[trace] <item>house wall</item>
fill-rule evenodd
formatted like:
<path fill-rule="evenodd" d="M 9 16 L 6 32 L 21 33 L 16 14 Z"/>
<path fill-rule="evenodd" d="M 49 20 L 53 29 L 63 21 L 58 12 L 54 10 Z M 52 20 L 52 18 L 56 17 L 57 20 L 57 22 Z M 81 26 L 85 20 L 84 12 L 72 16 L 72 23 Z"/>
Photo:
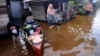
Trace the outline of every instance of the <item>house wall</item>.
<path fill-rule="evenodd" d="M 2 6 L 6 5 L 6 0 L 0 0 L 0 6 Z"/>

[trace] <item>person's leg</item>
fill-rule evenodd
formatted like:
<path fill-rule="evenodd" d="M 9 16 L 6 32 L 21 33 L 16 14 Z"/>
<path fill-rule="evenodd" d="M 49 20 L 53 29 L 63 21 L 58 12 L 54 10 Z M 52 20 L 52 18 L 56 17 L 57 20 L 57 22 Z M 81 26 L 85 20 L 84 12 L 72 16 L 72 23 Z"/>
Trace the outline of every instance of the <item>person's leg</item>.
<path fill-rule="evenodd" d="M 51 14 L 50 16 L 49 14 L 47 18 L 47 23 L 48 23 L 50 30 L 53 26 L 53 22 Z"/>
<path fill-rule="evenodd" d="M 50 16 L 52 17 L 52 25 L 56 25 L 55 24 L 57 20 L 57 19 L 54 15 Z"/>
<path fill-rule="evenodd" d="M 89 15 L 91 12 L 90 11 L 86 11 L 86 15 Z"/>
<path fill-rule="evenodd" d="M 48 25 L 50 26 L 52 24 L 51 20 L 51 16 L 49 15 L 48 14 L 47 21 Z"/>
<path fill-rule="evenodd" d="M 82 15 L 87 15 L 88 13 L 86 10 L 85 14 Z"/>
<path fill-rule="evenodd" d="M 12 36 L 16 37 L 15 38 L 15 41 L 19 41 L 19 29 L 14 29 L 16 30 L 12 30 Z"/>
<path fill-rule="evenodd" d="M 11 34 L 14 36 L 16 42 L 17 41 L 18 43 L 19 39 L 19 34 L 13 34 L 15 33 Z"/>

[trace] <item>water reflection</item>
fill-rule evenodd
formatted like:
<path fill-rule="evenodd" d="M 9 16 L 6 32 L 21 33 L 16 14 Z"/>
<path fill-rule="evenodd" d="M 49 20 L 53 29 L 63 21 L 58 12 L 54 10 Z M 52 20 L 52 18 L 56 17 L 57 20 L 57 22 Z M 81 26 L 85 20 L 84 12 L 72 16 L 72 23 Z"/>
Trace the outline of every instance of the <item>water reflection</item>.
<path fill-rule="evenodd" d="M 100 49 L 99 51 L 100 47 L 100 36 L 99 38 L 100 34 L 100 27 L 99 29 L 100 25 L 100 21 L 99 23 L 100 15 L 100 10 L 98 10 L 94 18 L 93 17 L 93 21 L 92 18 L 89 18 L 86 16 L 83 17 L 81 16 L 74 20 L 70 22 L 60 26 L 59 33 L 59 35 L 56 30 L 54 30 L 46 31 L 47 43 L 46 41 L 45 45 L 46 43 L 44 51 L 44 56 L 100 56 Z"/>
<path fill-rule="evenodd" d="M 96 13 L 96 17 L 95 15 L 93 22 L 91 23 L 93 23 L 92 28 L 92 33 L 91 31 L 92 36 L 96 39 L 97 46 L 96 44 L 94 51 L 95 51 L 95 56 L 100 56 L 100 9 L 98 9 Z"/>
<path fill-rule="evenodd" d="M 68 27 L 70 33 L 75 35 L 76 38 L 73 40 L 77 41 L 82 38 L 84 39 L 84 42 L 92 42 L 90 41 L 96 39 L 93 37 L 92 30 L 89 30 L 89 32 L 84 32 L 81 27 L 78 26 L 79 28 Z"/>
<path fill-rule="evenodd" d="M 81 39 L 84 39 L 84 42 L 80 44 L 80 45 L 72 49 L 73 51 L 79 51 L 81 52 L 76 55 L 79 56 L 94 56 L 94 46 L 96 46 L 96 41 L 94 37 L 93 38 L 92 30 L 90 28 L 89 32 L 84 32 L 82 28 L 82 26 L 81 28 L 78 24 L 76 28 L 70 27 L 68 27 L 70 33 L 74 34 L 76 37 L 74 40 L 77 41 Z M 75 50 L 75 49 L 76 49 L 77 50 Z M 85 54 L 84 55 L 84 53 L 85 53 Z"/>

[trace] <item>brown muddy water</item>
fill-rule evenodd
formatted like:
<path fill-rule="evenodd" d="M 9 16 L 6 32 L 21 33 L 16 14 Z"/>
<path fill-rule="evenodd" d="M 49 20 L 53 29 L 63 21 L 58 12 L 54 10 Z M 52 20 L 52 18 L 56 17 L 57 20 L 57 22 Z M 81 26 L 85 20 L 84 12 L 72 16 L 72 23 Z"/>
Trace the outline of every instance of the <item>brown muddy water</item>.
<path fill-rule="evenodd" d="M 68 22 L 63 24 L 60 26 L 56 26 L 52 29 L 48 29 L 48 25 L 45 23 L 41 23 L 42 28 L 43 27 L 45 35 L 44 44 L 44 52 L 43 56 L 100 56 L 100 20 L 99 22 L 100 18 L 100 10 L 97 10 L 96 14 L 93 16 L 89 15 L 91 16 L 79 16 L 79 15 L 75 18 L 77 19 L 74 19 Z M 24 56 L 24 54 L 21 53 L 21 49 L 20 44 L 17 43 L 16 45 L 16 49 L 14 48 L 13 47 L 13 43 L 12 39 L 8 38 L 9 39 L 0 40 L 0 56 Z M 31 52 L 31 55 L 29 56 L 34 56 Z M 27 56 L 28 56 L 30 55 L 25 55 Z"/>

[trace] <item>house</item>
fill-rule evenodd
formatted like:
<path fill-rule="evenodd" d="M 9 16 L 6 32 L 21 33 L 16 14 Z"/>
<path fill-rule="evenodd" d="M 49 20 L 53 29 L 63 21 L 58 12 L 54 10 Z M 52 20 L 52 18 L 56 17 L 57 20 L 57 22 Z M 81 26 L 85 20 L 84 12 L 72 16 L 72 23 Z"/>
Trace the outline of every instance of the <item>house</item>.
<path fill-rule="evenodd" d="M 31 1 L 27 0 L 26 0 L 29 4 L 29 6 L 30 6 L 32 10 L 32 14 L 35 19 L 38 20 L 46 21 L 46 11 L 49 3 L 52 3 L 54 6 L 54 8 L 60 11 L 63 11 L 64 9 L 67 5 L 68 0 L 29 0 Z M 25 0 L 24 0 L 24 1 L 25 1 Z"/>
<path fill-rule="evenodd" d="M 47 8 L 49 3 L 52 3 L 54 5 L 54 8 L 57 10 L 57 14 L 56 14 L 58 18 L 58 20 L 61 20 L 62 11 L 64 11 L 65 7 L 68 7 L 67 4 L 69 0 L 23 0 L 23 1 L 19 1 L 19 0 L 18 1 L 17 0 L 10 0 L 11 2 L 10 2 L 10 10 L 9 11 L 11 12 L 9 14 L 12 14 L 11 17 L 13 17 L 13 18 L 22 18 L 24 13 L 23 12 L 24 12 L 24 9 L 23 9 L 24 6 L 26 6 L 25 3 L 28 5 L 29 8 L 32 8 L 30 10 L 32 12 L 32 15 L 36 20 L 40 20 L 40 21 L 46 21 L 46 11 L 47 11 Z M 15 5 L 17 10 L 15 10 Z M 13 5 L 11 5 L 12 3 Z M 8 7 L 9 7 L 9 4 Z M 15 15 L 18 14 L 18 15 Z M 20 3 L 18 4 L 18 3 Z M 13 6 L 11 7 L 11 6 Z M 20 7 L 18 8 L 18 7 Z M 20 10 L 18 11 L 18 10 Z M 15 12 L 17 12 L 15 13 Z M 20 5 L 19 5 L 20 4 Z M 23 6 L 24 5 L 24 6 Z M 19 13 L 18 12 L 19 12 Z"/>

